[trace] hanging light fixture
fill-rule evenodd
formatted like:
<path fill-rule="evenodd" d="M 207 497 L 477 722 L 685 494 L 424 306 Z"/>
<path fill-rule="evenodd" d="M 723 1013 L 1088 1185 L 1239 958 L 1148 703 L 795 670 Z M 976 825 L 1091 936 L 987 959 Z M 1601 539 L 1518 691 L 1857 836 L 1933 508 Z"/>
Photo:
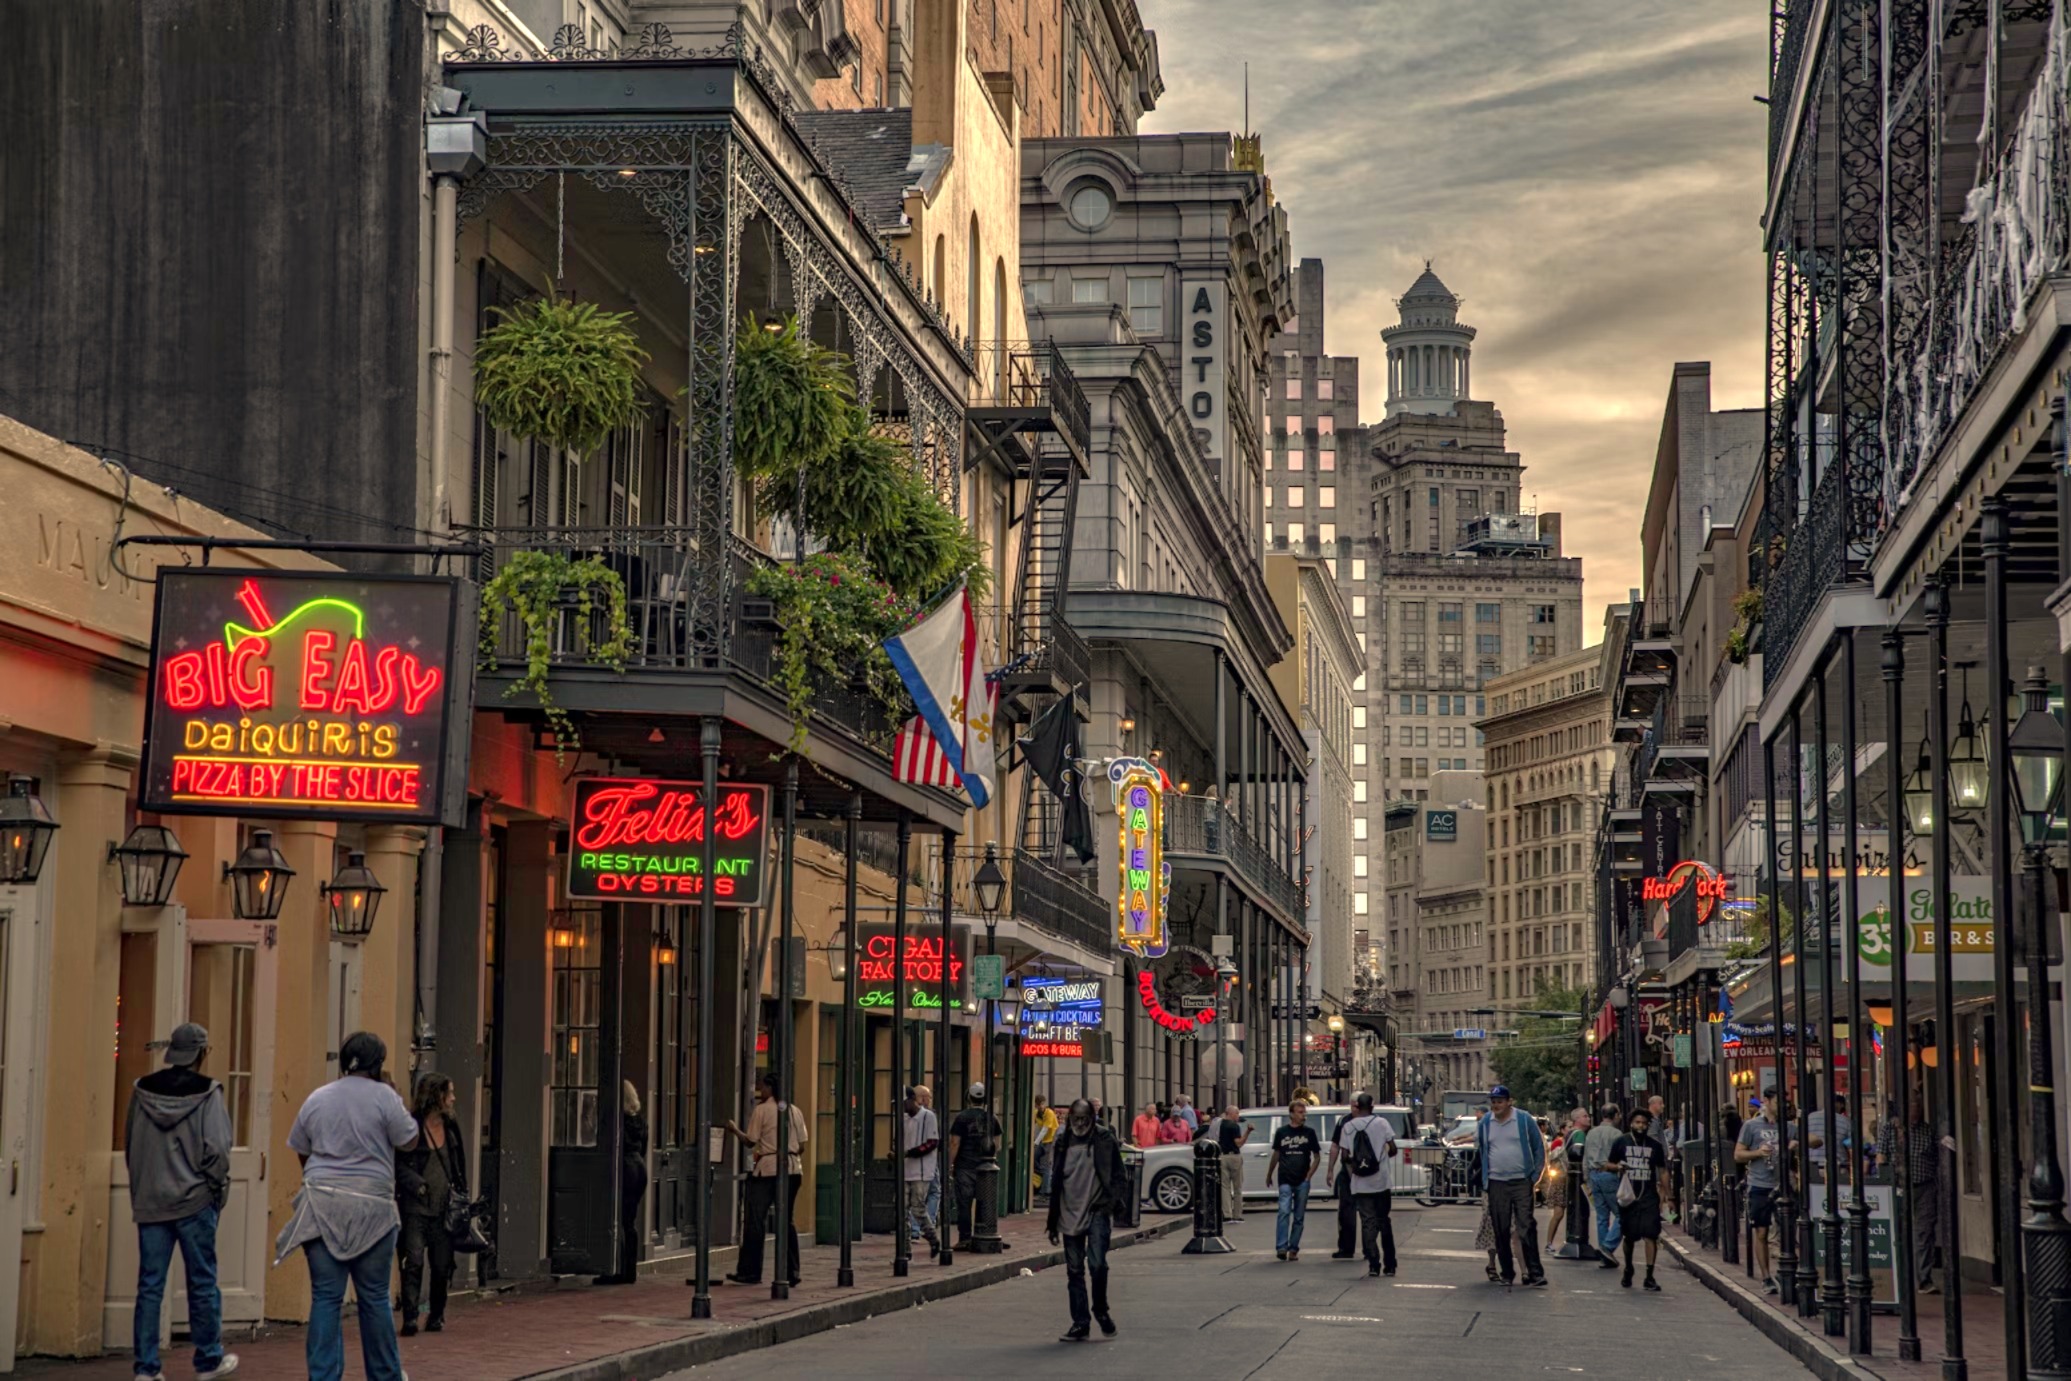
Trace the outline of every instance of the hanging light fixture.
<path fill-rule="evenodd" d="M 121 892 L 125 905 L 160 907 L 169 902 L 176 879 L 188 855 L 171 829 L 161 825 L 140 825 L 134 828 L 121 845 L 109 845 L 109 858 L 117 863 Z"/>
<path fill-rule="evenodd" d="M 348 851 L 346 863 L 329 882 L 321 885 L 320 890 L 329 905 L 331 930 L 334 937 L 347 943 L 358 944 L 370 934 L 382 898 L 388 890 L 366 864 L 364 851 Z"/>
<path fill-rule="evenodd" d="M 1892 1025 L 1893 1009 L 1891 1002 L 1883 1000 L 1866 1001 L 1866 1013 L 1875 1025 L 1887 1029 Z"/>
<path fill-rule="evenodd" d="M 1951 808 L 1955 810 L 1982 810 L 1987 799 L 1989 774 L 1968 694 L 1968 664 L 1963 664 L 1964 687 L 1956 738 L 1950 746 L 1948 768 Z"/>
<path fill-rule="evenodd" d="M 658 967 L 667 967 L 674 966 L 678 959 L 678 952 L 675 946 L 665 938 L 658 938 L 655 947 L 655 958 Z"/>
<path fill-rule="evenodd" d="M 239 919 L 273 920 L 278 918 L 284 899 L 286 883 L 295 874 L 283 855 L 274 845 L 272 831 L 254 830 L 250 843 L 239 855 L 235 862 L 224 864 L 224 875 L 233 885 L 233 911 Z"/>
<path fill-rule="evenodd" d="M 826 949 L 827 961 L 830 977 L 834 982 L 845 982 L 848 973 L 847 950 L 847 931 L 845 926 L 838 928 L 831 938 Z"/>
<path fill-rule="evenodd" d="M 2031 846 L 2046 845 L 2060 802 L 2062 784 L 2060 774 L 2064 745 L 2064 729 L 2049 708 L 2049 680 L 2045 669 L 2032 666 L 2023 685 L 2024 709 L 2009 734 L 2008 745 L 2016 808 L 2024 841 Z"/>
<path fill-rule="evenodd" d="M 1936 823 L 1934 819 L 1934 797 L 1929 746 L 1927 739 L 1923 737 L 1916 766 L 1912 774 L 1906 778 L 1902 790 L 1904 810 L 1910 830 L 1916 838 L 1927 838 L 1933 835 Z"/>
<path fill-rule="evenodd" d="M 59 826 L 37 792 L 37 781 L 31 777 L 17 774 L 9 776 L 6 796 L 0 799 L 0 884 L 29 885 L 36 882 L 46 857 L 52 837 Z"/>

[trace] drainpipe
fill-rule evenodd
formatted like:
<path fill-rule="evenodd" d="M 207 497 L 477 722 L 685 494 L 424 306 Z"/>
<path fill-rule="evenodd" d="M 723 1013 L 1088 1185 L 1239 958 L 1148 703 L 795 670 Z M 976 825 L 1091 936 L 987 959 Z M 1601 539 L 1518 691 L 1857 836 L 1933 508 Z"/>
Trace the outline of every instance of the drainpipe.
<path fill-rule="evenodd" d="M 433 230 L 431 252 L 430 436 L 427 463 L 431 472 L 432 509 L 428 526 L 439 531 L 450 525 L 447 460 L 454 325 L 454 273 L 457 254 L 459 183 L 487 166 L 487 124 L 481 112 L 463 112 L 464 94 L 442 86 L 433 93 L 433 110 L 426 120 L 426 159 L 433 182 Z"/>

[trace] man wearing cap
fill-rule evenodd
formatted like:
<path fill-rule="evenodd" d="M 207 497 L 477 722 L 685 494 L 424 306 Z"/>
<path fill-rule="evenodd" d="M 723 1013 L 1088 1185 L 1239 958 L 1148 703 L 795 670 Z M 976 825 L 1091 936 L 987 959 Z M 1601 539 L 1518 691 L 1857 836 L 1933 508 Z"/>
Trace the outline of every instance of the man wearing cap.
<path fill-rule="evenodd" d="M 987 1157 L 996 1153 L 1002 1128 L 987 1106 L 987 1090 L 983 1082 L 973 1082 L 968 1089 L 968 1104 L 952 1121 L 949 1134 L 957 1233 L 954 1250 L 971 1251 L 980 1166 Z"/>
<path fill-rule="evenodd" d="M 1512 1243 L 1513 1233 L 1524 1254 L 1524 1285 L 1532 1288 L 1546 1285 L 1538 1251 L 1537 1228 L 1534 1212 L 1534 1188 L 1546 1165 L 1545 1142 L 1535 1119 L 1515 1108 L 1506 1085 L 1498 1084 L 1489 1089 L 1489 1111 L 1480 1118 L 1476 1131 L 1477 1156 L 1496 1245 L 1501 1282 L 1508 1285 L 1516 1280 Z"/>
<path fill-rule="evenodd" d="M 176 1027 L 164 1052 L 165 1067 L 135 1082 L 126 1121 L 125 1144 L 133 1217 L 139 1234 L 140 1263 L 133 1323 L 133 1369 L 139 1381 L 162 1381 L 159 1342 L 161 1310 L 171 1258 L 176 1246 L 185 1264 L 189 1322 L 197 1378 L 230 1376 L 238 1367 L 237 1355 L 224 1353 L 221 1341 L 221 1298 L 217 1280 L 216 1237 L 219 1214 L 227 1198 L 233 1133 L 221 1085 L 199 1072 L 208 1047 L 208 1032 L 196 1023 Z"/>

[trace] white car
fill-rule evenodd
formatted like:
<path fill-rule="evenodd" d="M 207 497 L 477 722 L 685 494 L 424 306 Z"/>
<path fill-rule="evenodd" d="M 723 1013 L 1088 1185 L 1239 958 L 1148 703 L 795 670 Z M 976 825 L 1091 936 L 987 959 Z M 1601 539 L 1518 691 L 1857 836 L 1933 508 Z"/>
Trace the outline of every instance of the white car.
<path fill-rule="evenodd" d="M 1144 1153 L 1143 1190 L 1145 1201 L 1152 1210 L 1171 1213 L 1191 1212 L 1193 1205 L 1193 1144 L 1176 1144 L 1147 1149 Z M 1287 1109 L 1278 1106 L 1240 1109 L 1240 1121 L 1251 1131 L 1244 1147 L 1244 1199 L 1266 1201 L 1277 1198 L 1277 1187 L 1265 1184 L 1273 1133 L 1287 1121 Z M 1339 1121 L 1352 1112 L 1348 1105 L 1312 1106 L 1305 1118 L 1324 1146 L 1326 1159 L 1310 1193 L 1312 1198 L 1334 1198 L 1334 1184 L 1328 1177 L 1328 1151 Z M 1395 1164 L 1393 1194 L 1412 1197 L 1426 1185 L 1427 1172 L 1402 1157 Z M 1407 1107 L 1383 1104 L 1374 1110 L 1391 1122 L 1397 1147 L 1408 1145 L 1412 1113 Z"/>

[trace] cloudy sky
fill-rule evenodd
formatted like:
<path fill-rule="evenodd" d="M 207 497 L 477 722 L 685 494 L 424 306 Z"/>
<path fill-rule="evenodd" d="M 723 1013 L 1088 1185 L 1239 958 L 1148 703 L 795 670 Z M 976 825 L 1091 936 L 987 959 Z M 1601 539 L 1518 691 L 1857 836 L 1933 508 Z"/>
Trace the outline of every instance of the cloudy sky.
<path fill-rule="evenodd" d="M 1758 237 L 1766 115 L 1752 97 L 1765 88 L 1768 6 L 1749 0 L 1138 0 L 1145 23 L 1157 32 L 1167 93 L 1144 127 L 1153 132 L 1231 128 L 1242 124 L 1243 60 L 1250 60 L 1251 112 L 1277 196 L 1288 207 L 1296 254 L 1326 261 L 1329 351 L 1362 356 L 1365 420 L 1379 421 L 1386 380 L 1379 331 L 1427 257 L 1464 304 L 1462 320 L 1478 328 L 1472 378 L 1476 396 L 1497 402 L 1526 465 L 1525 502 L 1565 513 L 1566 552 L 1586 558 L 1585 639 L 1600 637 L 1601 609 L 1640 583 L 1637 529 L 1673 362 L 1712 360 L 1715 408 L 1756 406 L 1760 399 L 1762 283 Z"/>

